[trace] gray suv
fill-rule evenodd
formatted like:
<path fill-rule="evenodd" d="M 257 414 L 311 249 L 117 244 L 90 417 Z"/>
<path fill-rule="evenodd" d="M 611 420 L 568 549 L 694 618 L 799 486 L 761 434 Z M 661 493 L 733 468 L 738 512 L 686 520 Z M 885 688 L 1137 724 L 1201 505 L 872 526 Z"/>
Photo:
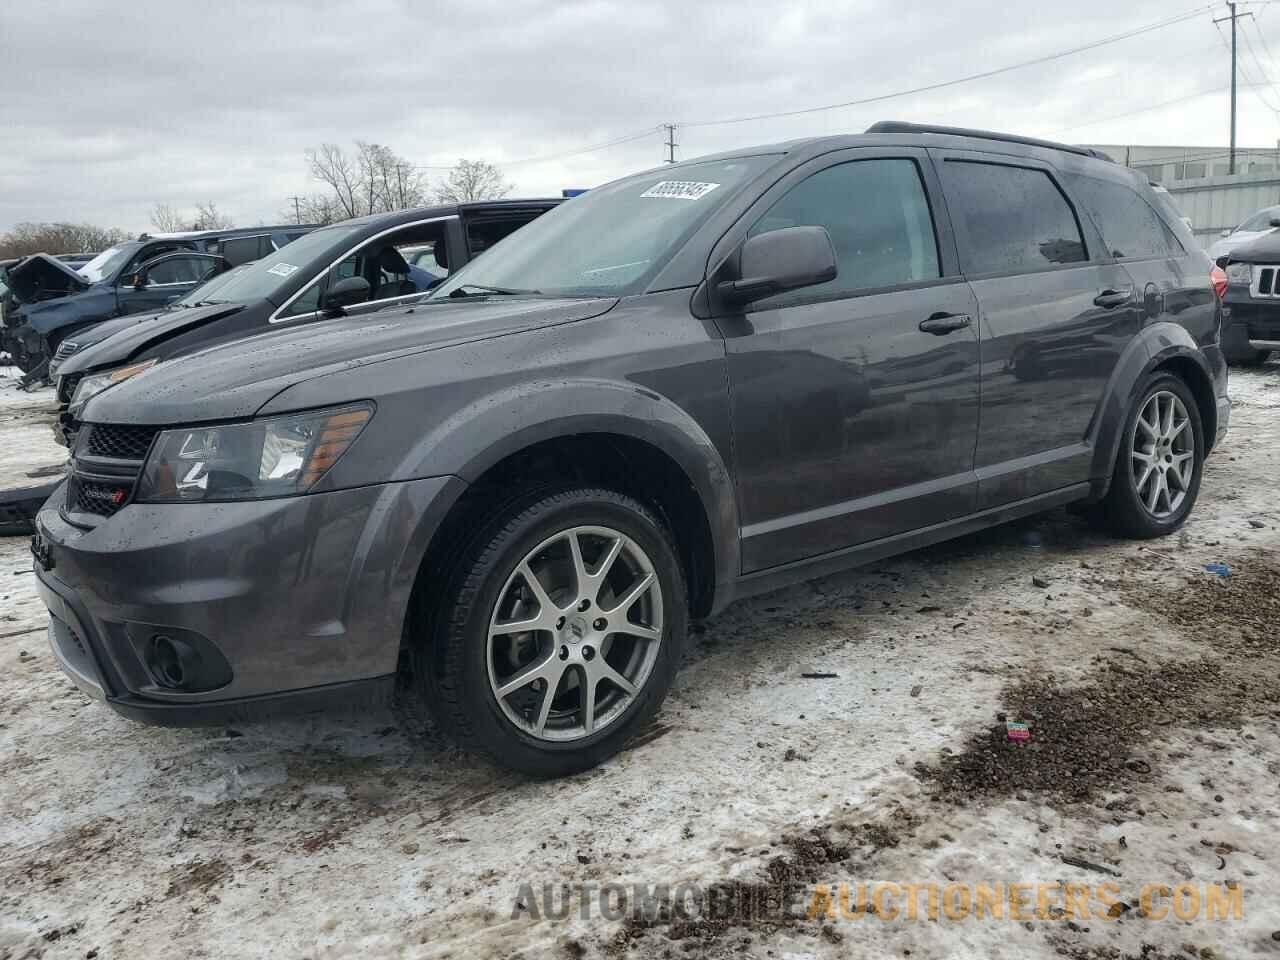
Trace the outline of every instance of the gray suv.
<path fill-rule="evenodd" d="M 1085 149 L 989 133 L 887 123 L 860 135 L 788 142 L 669 166 L 613 182 L 568 201 L 495 246 L 414 306 L 275 331 L 158 365 L 91 398 L 73 454 L 73 472 L 40 513 L 33 547 L 54 650 L 73 679 L 127 717 L 185 725 L 389 694 L 399 672 L 456 738 L 522 770 L 548 776 L 583 769 L 614 753 L 656 713 L 683 655 L 687 625 L 742 597 L 1072 502 L 1121 535 L 1152 538 L 1178 529 L 1196 501 L 1204 458 L 1227 428 L 1226 369 L 1219 347 L 1220 280 L 1184 225 L 1163 212 L 1143 177 Z"/>

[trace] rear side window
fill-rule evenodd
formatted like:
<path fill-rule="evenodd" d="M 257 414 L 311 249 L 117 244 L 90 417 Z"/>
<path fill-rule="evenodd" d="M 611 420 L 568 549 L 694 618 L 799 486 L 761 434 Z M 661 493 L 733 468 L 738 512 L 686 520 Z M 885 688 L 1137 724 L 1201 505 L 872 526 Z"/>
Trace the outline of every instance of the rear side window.
<path fill-rule="evenodd" d="M 867 289 L 935 279 L 940 275 L 936 240 L 927 198 L 915 162 L 909 159 L 873 159 L 845 163 L 819 171 L 790 189 L 751 227 L 750 236 L 796 226 L 823 226 L 828 230 L 837 256 L 838 276 L 827 283 L 760 301 L 756 309 Z"/>
<path fill-rule="evenodd" d="M 1125 185 L 1077 175 L 1070 181 L 1076 195 L 1100 231 L 1111 256 L 1117 258 L 1146 258 L 1179 255 L 1183 252 L 1181 245 L 1150 204 L 1134 189 Z"/>
<path fill-rule="evenodd" d="M 1085 262 L 1086 252 L 1079 224 L 1071 205 L 1051 177 L 1043 170 L 980 162 L 948 160 L 941 165 L 949 208 L 961 236 L 960 254 L 962 270 L 967 274 L 1013 273 L 1040 270 L 1055 265 Z"/>

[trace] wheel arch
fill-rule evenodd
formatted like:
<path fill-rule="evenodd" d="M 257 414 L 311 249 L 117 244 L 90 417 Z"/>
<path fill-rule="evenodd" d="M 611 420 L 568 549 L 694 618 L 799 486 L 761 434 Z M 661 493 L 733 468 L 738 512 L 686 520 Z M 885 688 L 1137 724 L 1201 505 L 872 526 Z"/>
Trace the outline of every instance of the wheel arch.
<path fill-rule="evenodd" d="M 1094 454 L 1090 476 L 1094 486 L 1092 497 L 1099 498 L 1105 495 L 1109 486 L 1128 415 L 1149 377 L 1159 371 L 1167 371 L 1176 375 L 1186 383 L 1194 398 L 1201 418 L 1207 455 L 1215 440 L 1217 428 L 1217 407 L 1213 376 L 1203 352 L 1185 328 L 1173 322 L 1160 322 L 1144 328 L 1127 346 L 1115 368 L 1091 426 Z"/>
<path fill-rule="evenodd" d="M 432 473 L 448 473 L 464 481 L 429 540 L 419 565 L 417 593 L 440 580 L 441 566 L 460 546 L 459 540 L 474 532 L 474 518 L 491 512 L 519 492 L 564 482 L 603 485 L 633 497 L 659 512 L 674 536 L 689 580 L 691 614 L 704 617 L 715 607 L 718 586 L 735 578 L 739 565 L 737 512 L 731 476 L 714 442 L 688 412 L 662 396 L 634 385 L 597 381 L 526 384 L 468 405 L 429 431 L 402 466 L 405 472 L 421 472 L 429 461 Z"/>

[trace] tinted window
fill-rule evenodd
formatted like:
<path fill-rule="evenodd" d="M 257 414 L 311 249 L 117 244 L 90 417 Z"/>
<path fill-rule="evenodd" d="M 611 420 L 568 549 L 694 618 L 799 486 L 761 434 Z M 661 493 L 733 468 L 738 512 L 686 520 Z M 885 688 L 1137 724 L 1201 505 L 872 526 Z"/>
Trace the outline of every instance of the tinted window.
<path fill-rule="evenodd" d="M 1153 257 L 1176 255 L 1182 253 L 1181 246 L 1156 212 L 1138 192 L 1123 184 L 1099 180 L 1089 177 L 1073 177 L 1071 183 L 1077 197 L 1100 230 L 1111 256 L 1118 258 Z"/>
<path fill-rule="evenodd" d="M 174 257 L 156 264 L 147 270 L 147 281 L 152 284 L 170 284 L 193 283 L 200 281 L 214 268 L 214 262 L 207 257 Z"/>
<path fill-rule="evenodd" d="M 1068 264 L 1086 260 L 1083 239 L 1073 210 L 1053 180 L 1042 170 L 975 162 L 947 160 L 941 167 L 950 211 L 960 233 L 962 270 L 969 274 L 1004 273 L 1037 270 L 1056 264 Z"/>
<path fill-rule="evenodd" d="M 850 162 L 817 172 L 788 191 L 751 227 L 750 236 L 795 226 L 822 226 L 827 228 L 837 255 L 838 275 L 833 281 L 760 302 L 766 305 L 937 278 L 939 274 L 937 246 L 926 195 L 915 163 L 907 159 L 879 159 Z"/>

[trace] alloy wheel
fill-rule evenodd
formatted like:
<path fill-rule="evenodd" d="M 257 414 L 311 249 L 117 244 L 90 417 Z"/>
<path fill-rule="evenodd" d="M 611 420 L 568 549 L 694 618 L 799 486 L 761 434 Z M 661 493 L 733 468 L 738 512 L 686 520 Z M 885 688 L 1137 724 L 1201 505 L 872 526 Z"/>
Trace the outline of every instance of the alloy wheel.
<path fill-rule="evenodd" d="M 1186 407 L 1176 394 L 1162 390 L 1152 394 L 1144 404 L 1135 422 L 1131 442 L 1131 475 L 1138 498 L 1148 513 L 1156 519 L 1166 519 L 1176 513 L 1186 498 L 1195 470 L 1195 439 Z"/>
<path fill-rule="evenodd" d="M 549 537 L 532 550 L 515 567 L 500 592 L 489 620 L 486 660 L 491 691 L 506 718 L 529 736 L 548 741 L 571 741 L 591 736 L 616 721 L 643 689 L 653 669 L 663 636 L 663 602 L 661 584 L 649 556 L 633 539 L 618 531 L 604 526 L 577 526 Z"/>

